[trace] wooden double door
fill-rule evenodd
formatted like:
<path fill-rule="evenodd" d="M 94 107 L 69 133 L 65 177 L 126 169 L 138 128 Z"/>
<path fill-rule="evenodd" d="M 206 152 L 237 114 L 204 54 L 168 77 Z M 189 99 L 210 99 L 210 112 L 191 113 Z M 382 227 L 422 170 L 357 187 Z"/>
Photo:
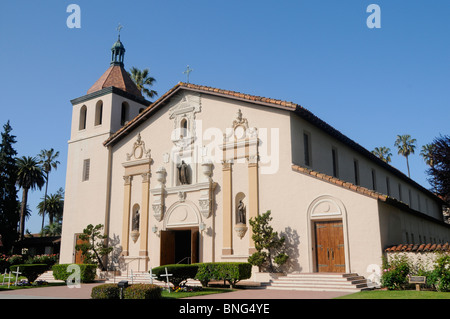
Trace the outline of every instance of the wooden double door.
<path fill-rule="evenodd" d="M 345 253 L 343 229 L 343 224 L 341 220 L 337 221 L 316 221 L 314 224 L 315 232 L 316 254 L 316 263 L 318 272 L 332 272 L 345 273 Z"/>

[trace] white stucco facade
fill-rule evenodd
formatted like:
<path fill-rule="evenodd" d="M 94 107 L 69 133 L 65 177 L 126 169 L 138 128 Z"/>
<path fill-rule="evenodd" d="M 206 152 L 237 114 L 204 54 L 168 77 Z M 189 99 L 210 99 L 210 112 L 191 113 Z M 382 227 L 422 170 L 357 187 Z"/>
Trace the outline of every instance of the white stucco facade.
<path fill-rule="evenodd" d="M 189 262 L 228 261 L 246 261 L 254 250 L 248 219 L 271 209 L 273 228 L 286 238 L 287 253 L 290 257 L 283 270 L 287 272 L 318 272 L 320 268 L 318 225 L 325 221 L 338 222 L 342 259 L 333 271 L 367 274 L 369 265 L 381 265 L 381 257 L 386 246 L 405 242 L 421 238 L 431 241 L 444 242 L 450 239 L 449 228 L 444 224 L 439 200 L 430 193 L 393 168 L 376 160 L 361 147 L 324 123 L 299 106 L 290 103 L 189 84 L 179 83 L 149 107 L 142 98 L 134 98 L 119 89 L 106 88 L 73 100 L 73 112 L 68 154 L 66 190 L 60 263 L 75 263 L 75 237 L 89 224 L 103 224 L 114 250 L 109 259 L 109 269 L 144 271 L 164 263 L 179 262 L 187 256 Z M 178 166 L 182 160 L 188 165 L 189 182 L 183 185 L 178 176 Z M 245 226 L 237 224 L 237 206 L 241 200 L 246 206 Z M 127 103 L 129 123 L 123 123 L 122 103 Z M 100 125 L 96 113 L 100 100 L 103 106 Z M 305 163 L 305 132 L 307 136 L 309 164 Z M 85 179 L 85 162 L 89 159 L 89 179 Z M 86 117 L 86 124 L 80 126 L 80 116 Z M 355 159 L 359 178 L 355 180 Z M 336 157 L 333 168 L 332 148 Z M 389 193 L 386 187 L 387 177 L 390 184 Z M 81 115 L 85 105 L 87 112 Z"/>

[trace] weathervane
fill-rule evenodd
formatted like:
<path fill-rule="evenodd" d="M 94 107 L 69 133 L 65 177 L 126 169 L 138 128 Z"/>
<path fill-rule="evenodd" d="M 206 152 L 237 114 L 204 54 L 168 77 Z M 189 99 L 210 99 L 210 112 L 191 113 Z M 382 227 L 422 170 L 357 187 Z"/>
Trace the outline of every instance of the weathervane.
<path fill-rule="evenodd" d="M 184 70 L 183 74 L 187 74 L 187 83 L 189 83 L 189 74 L 194 70 L 190 68 L 188 64 L 187 67 L 185 71 Z"/>

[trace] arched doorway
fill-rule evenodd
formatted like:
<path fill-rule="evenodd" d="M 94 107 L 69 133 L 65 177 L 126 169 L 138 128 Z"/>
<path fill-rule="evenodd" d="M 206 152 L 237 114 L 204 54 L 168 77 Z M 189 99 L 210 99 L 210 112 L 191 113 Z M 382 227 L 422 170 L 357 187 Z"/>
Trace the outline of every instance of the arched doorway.
<path fill-rule="evenodd" d="M 164 230 L 161 231 L 160 240 L 160 265 L 181 263 L 182 264 L 190 264 L 200 262 L 200 238 L 199 225 L 201 221 L 200 215 L 194 204 L 187 201 L 182 203 L 176 203 L 169 208 L 164 221 Z"/>
<path fill-rule="evenodd" d="M 325 195 L 317 198 L 311 203 L 308 209 L 309 240 L 310 252 L 310 269 L 315 272 L 331 272 L 342 273 L 349 272 L 350 267 L 349 260 L 347 238 L 347 232 L 346 211 L 344 206 L 340 200 L 331 196 Z"/>

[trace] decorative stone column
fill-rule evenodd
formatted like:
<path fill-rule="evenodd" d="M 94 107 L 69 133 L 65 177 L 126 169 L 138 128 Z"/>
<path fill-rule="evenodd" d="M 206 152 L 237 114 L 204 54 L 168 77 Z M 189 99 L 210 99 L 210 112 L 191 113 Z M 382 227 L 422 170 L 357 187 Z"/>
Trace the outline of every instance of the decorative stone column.
<path fill-rule="evenodd" d="M 248 199 L 249 207 L 249 214 L 248 218 L 255 218 L 258 216 L 259 208 L 259 190 L 258 183 L 259 185 L 258 172 L 258 156 L 254 155 L 249 157 L 248 168 L 249 192 L 249 201 Z M 249 229 L 249 253 L 250 255 L 256 252 L 254 241 L 252 239 L 252 235 L 253 233 L 251 227 Z"/>
<path fill-rule="evenodd" d="M 122 256 L 128 256 L 129 244 L 129 227 L 131 199 L 131 191 L 132 175 L 127 175 L 123 177 L 124 181 L 124 195 L 123 212 L 122 235 Z"/>
<path fill-rule="evenodd" d="M 141 238 L 140 245 L 140 249 L 139 256 L 148 256 L 148 230 L 149 200 L 150 172 L 147 173 L 141 174 L 142 178 L 142 209 L 140 225 Z"/>
<path fill-rule="evenodd" d="M 223 242 L 222 255 L 233 255 L 232 240 L 232 216 L 233 212 L 232 205 L 232 165 L 231 161 L 225 161 L 222 168 L 223 176 L 223 183 L 222 187 L 223 197 Z"/>

